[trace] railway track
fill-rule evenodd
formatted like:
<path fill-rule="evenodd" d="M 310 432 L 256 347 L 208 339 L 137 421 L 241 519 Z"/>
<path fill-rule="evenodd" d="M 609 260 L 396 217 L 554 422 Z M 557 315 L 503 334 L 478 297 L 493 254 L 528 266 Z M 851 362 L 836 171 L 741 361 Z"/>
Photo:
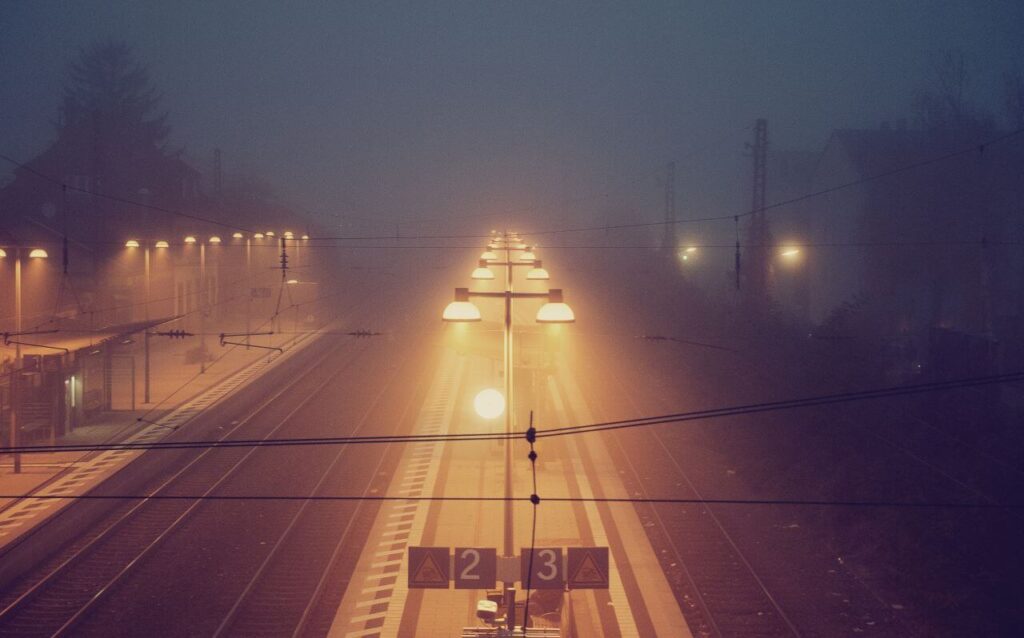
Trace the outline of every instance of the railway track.
<path fill-rule="evenodd" d="M 104 519 L 107 524 L 85 532 L 0 598 L 0 636 L 104 635 L 146 629 L 124 622 L 121 596 L 145 598 L 145 589 L 167 590 L 179 585 L 170 574 L 164 579 L 161 569 L 175 569 L 161 553 L 170 551 L 180 564 L 197 560 L 190 548 L 200 512 L 214 516 L 214 524 L 234 522 L 240 536 L 246 536 L 247 502 L 152 498 L 240 493 L 319 493 L 352 493 L 351 471 L 340 477 L 339 466 L 362 473 L 370 491 L 384 462 L 387 446 L 376 446 L 378 454 L 351 454 L 347 448 L 279 448 L 291 453 L 284 466 L 296 469 L 296 484 L 273 492 L 273 485 L 258 485 L 259 470 L 249 466 L 262 448 L 225 448 L 201 450 L 170 475 L 144 491 L 148 498 L 116 505 Z M 163 633 L 253 635 L 298 635 L 311 626 L 333 621 L 333 608 L 328 615 L 316 604 L 332 591 L 338 600 L 337 579 L 330 578 L 346 544 L 367 534 L 373 516 L 360 516 L 362 510 L 376 509 L 353 503 L 290 501 L 259 509 L 264 529 L 277 529 L 277 542 L 270 548 L 260 547 L 225 559 L 233 583 L 215 590 L 201 602 L 214 618 L 209 630 L 186 625 L 164 625 Z M 247 411 L 213 440 L 226 440 L 237 434 L 246 438 L 346 434 L 321 423 L 324 419 L 298 418 L 315 407 L 342 373 L 370 378 L 373 366 L 348 370 L 371 345 L 338 339 L 314 354 L 286 383 Z M 381 390 L 365 411 L 359 429 L 385 392 Z M 385 389 L 401 375 L 398 366 L 389 375 Z M 316 380 L 319 368 L 330 371 Z M 377 367 L 390 365 L 382 356 Z M 324 468 L 323 457 L 334 456 Z M 396 419 L 390 427 L 401 427 Z"/>
<path fill-rule="evenodd" d="M 649 503 L 638 508 L 642 522 L 650 534 L 678 601 L 693 632 L 701 636 L 798 636 L 802 635 L 711 507 L 699 505 L 685 506 Z M 661 496 L 651 490 L 655 481 L 663 483 L 666 477 L 672 477 L 676 486 L 673 495 L 682 498 L 703 499 L 702 495 L 673 453 L 653 428 L 636 432 L 614 434 L 617 445 L 610 446 L 620 468 L 624 468 L 623 478 L 629 493 L 646 498 Z M 625 388 L 624 381 L 614 372 L 609 373 L 616 384 Z M 633 396 L 627 393 L 633 412 L 640 413 Z M 643 458 L 643 467 L 638 467 L 634 460 Z"/>
<path fill-rule="evenodd" d="M 152 499 L 153 496 L 210 494 L 250 458 L 257 448 L 223 448 L 202 450 L 193 459 L 148 493 L 149 498 L 137 501 L 124 511 L 119 512 L 114 522 L 79 546 L 53 569 L 26 588 L 0 611 L 0 634 L 14 636 L 53 636 L 66 634 L 175 529 L 179 527 L 202 501 Z M 245 428 L 246 438 L 270 438 L 282 428 L 298 407 L 279 419 L 255 421 L 256 417 L 274 409 L 276 400 L 300 384 L 304 377 L 296 376 L 289 384 L 280 389 L 226 432 L 222 440 Z M 317 359 L 320 364 L 338 351 L 337 345 Z M 299 403 L 300 408 L 317 395 L 315 391 L 306 395 Z M 317 391 L 331 380 L 333 376 L 320 384 Z"/>
<path fill-rule="evenodd" d="M 379 504 L 362 502 L 327 503 L 304 501 L 238 597 L 213 635 L 218 636 L 281 636 L 326 635 L 344 590 L 332 576 L 346 546 L 363 544 L 353 539 L 364 539 L 370 530 Z M 355 492 L 354 486 L 336 470 L 343 463 L 349 475 L 364 476 L 368 478 L 360 493 L 364 495 L 385 492 L 391 471 L 399 459 L 391 444 L 360 448 L 347 445 L 338 447 L 319 480 L 309 489 L 309 496 Z M 415 387 L 416 367 L 406 366 L 405 371 L 397 368 L 375 396 L 373 402 L 351 434 L 356 435 L 363 431 L 368 419 L 393 387 Z M 403 401 L 400 418 L 392 420 L 390 430 L 375 434 L 396 434 L 405 422 L 421 393 L 409 391 Z M 355 560 L 349 560 L 350 567 L 354 568 Z"/>

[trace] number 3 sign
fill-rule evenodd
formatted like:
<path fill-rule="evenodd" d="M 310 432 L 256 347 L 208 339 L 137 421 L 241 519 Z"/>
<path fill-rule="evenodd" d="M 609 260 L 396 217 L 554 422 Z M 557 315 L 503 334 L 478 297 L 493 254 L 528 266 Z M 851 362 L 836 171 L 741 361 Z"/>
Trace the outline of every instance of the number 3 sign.
<path fill-rule="evenodd" d="M 527 582 L 532 589 L 565 589 L 565 578 L 563 557 L 561 548 L 537 548 L 533 549 L 532 573 L 530 559 L 531 553 L 528 548 L 523 548 L 521 552 L 521 577 L 522 587 L 527 588 Z"/>

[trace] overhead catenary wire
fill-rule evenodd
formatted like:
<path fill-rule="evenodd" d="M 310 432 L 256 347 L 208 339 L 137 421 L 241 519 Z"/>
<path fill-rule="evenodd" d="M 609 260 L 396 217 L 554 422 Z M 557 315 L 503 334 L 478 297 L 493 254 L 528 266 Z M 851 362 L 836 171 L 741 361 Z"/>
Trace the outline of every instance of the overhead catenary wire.
<path fill-rule="evenodd" d="M 1024 381 L 1024 371 L 1009 373 L 965 378 L 936 382 L 891 386 L 866 390 L 813 396 L 789 400 L 755 403 L 629 419 L 547 429 L 536 433 L 537 438 L 572 435 L 726 417 L 895 397 L 1004 383 Z M 267 439 L 245 439 L 214 441 L 127 442 L 104 444 L 51 445 L 0 447 L 0 454 L 17 452 L 32 453 L 69 451 L 192 449 L 245 447 L 308 446 L 432 442 L 459 442 L 516 439 L 527 436 L 528 431 L 514 432 L 437 434 L 423 435 L 396 435 Z"/>
<path fill-rule="evenodd" d="M 775 506 L 809 507 L 888 508 L 899 509 L 1024 510 L 1024 504 L 1017 503 L 1005 504 L 947 501 L 852 500 L 824 499 L 773 499 L 731 498 L 619 497 L 554 497 L 544 497 L 547 502 L 562 503 L 704 505 Z M 530 497 L 480 496 L 410 496 L 340 495 L 198 494 L 106 494 L 92 492 L 81 494 L 0 494 L 1 499 L 76 500 L 140 500 L 199 501 L 313 501 L 328 502 L 357 501 L 460 502 L 507 502 L 530 503 Z"/>

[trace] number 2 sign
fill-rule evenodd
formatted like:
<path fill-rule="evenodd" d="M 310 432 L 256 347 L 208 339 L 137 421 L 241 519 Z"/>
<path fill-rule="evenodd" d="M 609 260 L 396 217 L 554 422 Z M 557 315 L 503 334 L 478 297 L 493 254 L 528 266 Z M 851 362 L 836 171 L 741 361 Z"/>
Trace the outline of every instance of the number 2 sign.
<path fill-rule="evenodd" d="M 496 550 L 492 548 L 460 548 L 456 547 L 454 557 L 454 589 L 491 589 L 495 587 L 497 567 Z"/>
<path fill-rule="evenodd" d="M 531 550 L 524 547 L 521 552 L 521 578 L 522 586 L 526 589 L 528 582 L 531 589 L 565 589 L 565 575 L 562 548 L 537 548 L 533 549 L 532 572 L 531 568 Z"/>

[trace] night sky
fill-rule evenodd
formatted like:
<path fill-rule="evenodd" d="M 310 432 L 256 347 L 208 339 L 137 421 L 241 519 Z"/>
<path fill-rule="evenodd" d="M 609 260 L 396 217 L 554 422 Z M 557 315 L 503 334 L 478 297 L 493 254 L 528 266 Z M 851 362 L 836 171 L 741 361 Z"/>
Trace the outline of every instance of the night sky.
<path fill-rule="evenodd" d="M 290 201 L 307 209 L 398 220 L 515 212 L 585 218 L 601 207 L 621 207 L 656 220 L 661 196 L 652 174 L 668 160 L 678 160 L 679 215 L 741 207 L 748 201 L 748 160 L 742 153 L 753 119 L 768 118 L 772 148 L 820 151 L 832 129 L 868 127 L 913 116 L 910 105 L 914 92 L 926 84 L 931 64 L 944 49 L 962 50 L 972 70 L 974 99 L 1001 118 L 1001 73 L 1024 63 L 1024 2 L 961 2 L 539 3 L 15 2 L 4 0 L 0 15 L 0 138 L 5 154 L 28 160 L 50 141 L 67 63 L 81 46 L 103 38 L 127 39 L 151 73 L 173 125 L 172 140 L 200 170 L 209 170 L 213 147 L 223 148 L 225 171 L 261 175 Z"/>

